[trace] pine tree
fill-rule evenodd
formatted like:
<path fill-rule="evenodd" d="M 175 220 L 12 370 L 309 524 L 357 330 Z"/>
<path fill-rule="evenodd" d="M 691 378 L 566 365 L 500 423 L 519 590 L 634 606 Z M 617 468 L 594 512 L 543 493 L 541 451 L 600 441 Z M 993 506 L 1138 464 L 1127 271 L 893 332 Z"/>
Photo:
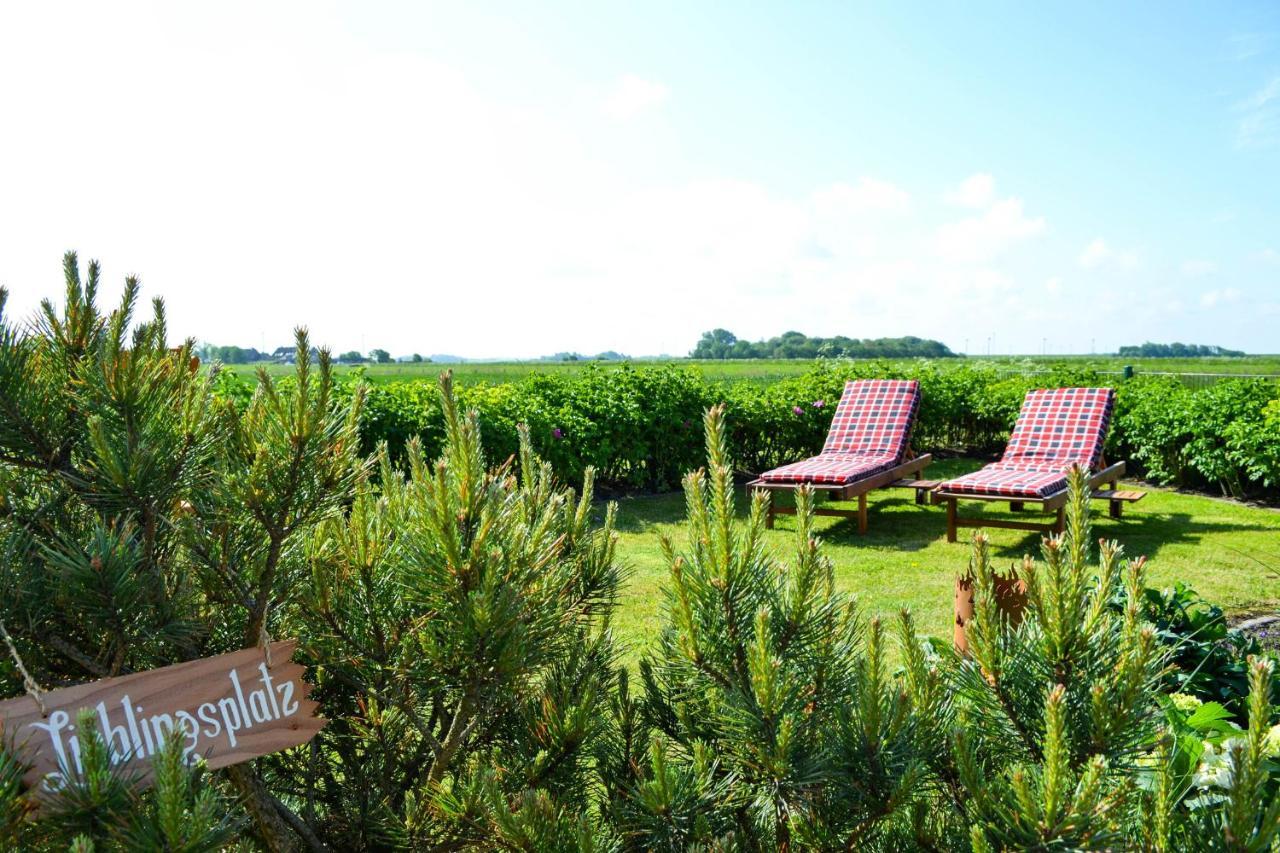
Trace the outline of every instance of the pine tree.
<path fill-rule="evenodd" d="M 994 577 L 986 537 L 974 537 L 975 615 L 967 630 L 971 658 L 953 653 L 906 655 L 906 680 L 916 708 L 929 723 L 932 741 L 951 729 L 950 749 L 925 750 L 926 760 L 954 808 L 969 825 L 973 850 L 1117 849 L 1176 850 L 1269 850 L 1276 841 L 1280 823 L 1270 701 L 1271 660 L 1250 660 L 1249 728 L 1237 735 L 1224 708 L 1206 706 L 1195 729 L 1159 690 L 1170 649 L 1158 643 L 1154 628 L 1140 619 L 1146 561 L 1124 559 L 1116 542 L 1097 542 L 1098 563 L 1093 564 L 1086 477 L 1077 469 L 1070 477 L 1066 533 L 1043 541 L 1043 564 L 1026 559 L 1019 570 L 1027 585 L 1028 609 L 1021 623 L 1014 626 L 996 606 Z M 1212 749 L 1201 742 L 1204 731 L 1215 733 L 1223 783 L 1219 794 L 1197 783 Z"/>
<path fill-rule="evenodd" d="M 440 385 L 446 435 L 442 458 L 429 463 L 416 440 L 407 449 L 407 474 L 394 469 L 383 446 L 377 478 L 362 479 L 349 513 L 321 524 L 308 546 L 309 576 L 296 620 L 316 661 L 322 711 L 334 720 L 314 745 L 328 757 L 322 764 L 296 761 L 286 788 L 300 800 L 323 802 L 325 815 L 316 817 L 316 833 L 344 849 L 447 848 L 477 844 L 524 849 L 595 849 L 595 825 L 582 818 L 590 796 L 589 759 L 601 726 L 597 707 L 611 691 L 616 653 L 607 627 L 619 580 L 611 506 L 600 528 L 593 524 L 590 472 L 580 497 L 555 482 L 549 466 L 534 455 L 526 432 L 521 430 L 519 459 L 487 471 L 476 416 L 459 412 L 448 373 Z"/>
<path fill-rule="evenodd" d="M 153 319 L 130 331 L 138 294 L 137 280 L 128 279 L 121 305 L 107 316 L 99 315 L 95 303 L 100 268 L 93 262 L 83 286 L 74 254 L 65 261 L 66 301 L 61 314 L 47 300 L 32 328 L 24 329 L 0 314 L 0 483 L 3 490 L 3 619 L 41 684 L 114 675 L 198 654 L 200 620 L 193 608 L 195 587 L 184 567 L 172 559 L 180 536 L 170 520 L 183 499 L 205 475 L 212 453 L 214 420 L 207 380 L 187 369 L 190 343 L 171 353 L 166 344 L 163 304 L 156 301 Z"/>
<path fill-rule="evenodd" d="M 1089 557 L 1092 549 L 1087 485 L 1078 469 L 1071 476 L 1066 532 L 1043 542 L 1044 565 L 1025 559 L 1020 572 L 1027 585 L 1028 613 L 1014 628 L 996 606 L 994 577 L 986 537 L 976 535 L 972 565 L 975 576 L 975 615 L 966 632 L 972 657 L 953 661 L 953 688 L 957 697 L 953 755 L 935 757 L 937 771 L 964 786 L 959 800 L 971 824 L 974 843 L 1004 849 L 1039 849 L 1057 846 L 1103 849 L 1124 839 L 1135 759 L 1153 740 L 1158 718 L 1156 687 L 1164 658 L 1152 628 L 1139 620 L 1144 561 L 1122 562 L 1120 546 L 1103 541 L 1096 573 Z"/>
<path fill-rule="evenodd" d="M 162 666 L 257 644 L 268 635 L 272 614 L 286 608 L 297 591 L 299 534 L 342 507 L 362 467 L 355 430 L 360 394 L 345 412 L 333 405 L 328 357 L 323 353 L 313 371 L 305 332 L 298 332 L 298 367 L 292 380 L 277 384 L 261 372 L 255 396 L 244 413 L 212 396 L 213 375 L 196 370 L 191 342 L 169 349 L 163 303 L 156 299 L 150 321 L 135 322 L 138 280 L 127 279 L 120 306 L 105 316 L 96 307 L 101 268 L 92 262 L 83 281 L 73 252 L 64 260 L 65 300 L 60 310 L 47 300 L 32 324 L 16 324 L 2 313 L 6 294 L 0 289 L 0 503 L 0 619 L 35 682 L 45 689 Z M 297 818 L 272 794 L 253 764 L 225 771 L 254 816 L 252 832 L 275 850 L 295 846 Z M 11 675 L 7 656 L 0 674 Z"/>
<path fill-rule="evenodd" d="M 746 850 L 786 850 L 886 844 L 905 830 L 924 766 L 914 758 L 912 717 L 907 697 L 893 685 L 885 655 L 884 631 L 877 620 L 864 627 L 851 602 L 835 592 L 832 566 L 812 531 L 812 494 L 798 493 L 796 550 L 790 563 L 775 558 L 764 545 L 766 499 L 754 498 L 745 525 L 735 519 L 733 472 L 725 442 L 724 409 L 716 406 L 705 417 L 708 469 L 687 475 L 684 482 L 689 530 L 685 550 L 664 539 L 664 552 L 671 568 L 664 627 L 657 651 L 640 665 L 646 695 L 637 704 L 623 688 L 613 703 L 614 730 L 598 765 L 621 779 L 605 777 L 606 811 L 634 849 L 679 849 L 707 845 Z"/>

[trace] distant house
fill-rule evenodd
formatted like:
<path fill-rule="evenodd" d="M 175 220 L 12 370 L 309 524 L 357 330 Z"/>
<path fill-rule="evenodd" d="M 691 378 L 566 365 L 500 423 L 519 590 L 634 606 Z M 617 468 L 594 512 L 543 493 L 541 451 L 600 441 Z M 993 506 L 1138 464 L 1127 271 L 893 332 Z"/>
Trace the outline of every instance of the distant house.
<path fill-rule="evenodd" d="M 296 360 L 296 347 L 292 346 L 282 346 L 277 348 L 270 354 L 270 360 L 275 363 L 288 364 L 294 364 Z M 313 361 L 319 358 L 319 351 L 316 347 L 312 347 L 309 351 Z"/>

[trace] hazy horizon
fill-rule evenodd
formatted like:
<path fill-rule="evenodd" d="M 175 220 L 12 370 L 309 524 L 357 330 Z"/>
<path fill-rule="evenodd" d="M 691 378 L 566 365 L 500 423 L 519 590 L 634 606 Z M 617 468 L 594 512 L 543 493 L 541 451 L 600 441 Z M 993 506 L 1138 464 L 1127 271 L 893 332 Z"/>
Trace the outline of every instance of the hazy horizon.
<path fill-rule="evenodd" d="M 782 4 L 741 9 L 674 3 L 612 8 L 586 4 L 295 3 L 182 6 L 160 3 L 7 5 L 0 15 L 0 274 L 16 316 L 61 293 L 61 252 L 102 260 L 105 305 L 112 305 L 127 272 L 141 276 L 144 297 L 164 296 L 174 337 L 274 350 L 301 324 L 330 349 L 528 359 L 560 351 L 687 354 L 703 331 L 722 326 L 751 341 L 795 329 L 812 336 L 933 338 L 970 355 L 999 354 L 1099 354 L 1151 339 L 1274 352 L 1280 307 L 1280 7 L 1266 3 L 1104 6 L 982 3 L 928 8 Z"/>

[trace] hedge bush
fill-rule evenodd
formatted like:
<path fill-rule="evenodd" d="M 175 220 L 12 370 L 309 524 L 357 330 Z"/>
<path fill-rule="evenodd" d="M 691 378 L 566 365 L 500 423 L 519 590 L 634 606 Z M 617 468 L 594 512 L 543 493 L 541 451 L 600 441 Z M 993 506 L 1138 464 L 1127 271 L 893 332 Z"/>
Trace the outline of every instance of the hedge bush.
<path fill-rule="evenodd" d="M 710 405 L 725 402 L 730 433 L 742 474 L 756 473 L 819 452 L 844 382 L 857 378 L 906 378 L 919 380 L 924 398 L 913 440 L 916 451 L 994 455 L 1003 447 L 1027 389 L 1043 387 L 1115 385 L 1118 406 L 1106 449 L 1108 457 L 1129 460 L 1131 471 L 1163 484 L 1216 489 L 1235 497 L 1276 495 L 1280 489 L 1280 384 L 1264 380 L 1228 378 L 1196 391 L 1169 377 L 1137 377 L 1123 381 L 1088 370 L 1066 368 L 1012 375 L 988 366 L 944 366 L 926 360 L 908 364 L 866 360 L 820 360 L 809 372 L 768 385 L 707 381 L 697 368 L 670 365 L 590 367 L 570 376 L 533 373 L 517 383 L 468 385 L 458 392 L 463 405 L 478 413 L 491 461 L 498 462 L 517 452 L 517 424 L 527 423 L 536 449 L 567 481 L 580 482 L 586 467 L 595 467 L 601 485 L 617 490 L 661 491 L 675 488 L 682 473 L 701 464 L 700 414 Z M 371 452 L 384 440 L 396 458 L 411 437 L 420 437 L 428 454 L 438 451 L 444 434 L 438 403 L 431 383 L 408 381 L 370 386 L 360 426 L 364 452 Z M 225 372 L 216 387 L 224 397 L 248 400 L 249 385 Z M 354 379 L 339 392 L 353 394 Z"/>

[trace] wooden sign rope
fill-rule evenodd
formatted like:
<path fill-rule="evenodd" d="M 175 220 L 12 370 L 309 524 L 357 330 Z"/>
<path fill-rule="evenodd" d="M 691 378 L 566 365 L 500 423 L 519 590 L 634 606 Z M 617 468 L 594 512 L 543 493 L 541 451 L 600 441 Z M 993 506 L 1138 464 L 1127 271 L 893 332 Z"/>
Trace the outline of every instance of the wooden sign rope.
<path fill-rule="evenodd" d="M 259 627 L 258 645 L 262 649 L 268 670 L 273 667 L 271 652 L 271 646 L 272 640 L 267 629 L 267 622 L 270 606 L 269 601 L 264 608 L 261 623 Z"/>
<path fill-rule="evenodd" d="M 111 764 L 146 784 L 151 778 L 151 758 L 174 732 L 179 732 L 183 758 L 190 763 L 202 757 L 213 770 L 306 743 L 328 722 L 315 716 L 317 704 L 309 699 L 310 685 L 303 679 L 304 667 L 291 661 L 297 641 L 283 641 L 213 657 L 51 691 L 41 697 L 27 696 L 0 702 L 0 726 L 6 747 L 29 768 L 23 779 L 27 786 L 46 794 L 55 792 L 83 772 L 78 715 L 83 708 L 93 713 L 94 726 L 107 748 Z"/>
<path fill-rule="evenodd" d="M 47 710 L 43 697 L 45 692 L 30 674 L 25 665 L 2 621 L 0 621 L 0 634 L 6 645 L 10 655 L 23 679 L 24 688 L 35 701 L 43 714 L 47 715 Z"/>

